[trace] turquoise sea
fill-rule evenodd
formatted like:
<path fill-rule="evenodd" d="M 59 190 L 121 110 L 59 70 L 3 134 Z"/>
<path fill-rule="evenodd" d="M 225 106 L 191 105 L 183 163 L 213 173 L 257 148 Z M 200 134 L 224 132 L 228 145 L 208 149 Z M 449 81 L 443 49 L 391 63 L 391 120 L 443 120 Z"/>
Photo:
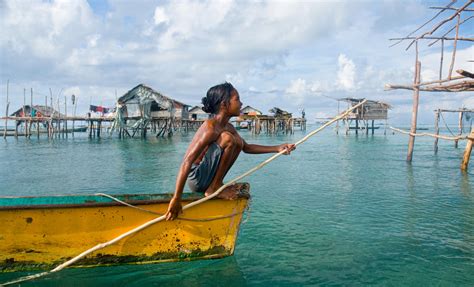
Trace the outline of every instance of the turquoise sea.
<path fill-rule="evenodd" d="M 406 159 L 408 136 L 377 131 L 375 135 L 336 134 L 332 129 L 326 129 L 300 146 L 289 156 L 282 156 L 246 179 L 251 184 L 252 202 L 246 221 L 242 224 L 234 256 L 223 259 L 188 262 L 75 269 L 68 269 L 38 280 L 22 284 L 22 286 L 314 286 L 474 286 L 474 161 L 466 174 L 459 168 L 465 144 L 464 140 L 456 150 L 451 142 L 441 141 L 438 154 L 433 154 L 433 138 L 416 138 L 413 164 L 407 164 Z M 0 196 L 109 193 L 165 193 L 174 191 L 175 176 L 186 148 L 194 134 L 178 134 L 171 138 L 119 139 L 115 136 L 91 140 L 83 133 L 67 139 L 8 138 L 0 141 Z M 297 141 L 306 133 L 298 130 L 292 135 L 252 135 L 246 131 L 240 132 L 247 142 L 272 145 Z M 242 154 L 229 174 L 228 179 L 241 174 L 270 156 Z M 31 273 L 0 273 L 1 283 Z M 315 127 L 308 126 L 308 133 Z"/>

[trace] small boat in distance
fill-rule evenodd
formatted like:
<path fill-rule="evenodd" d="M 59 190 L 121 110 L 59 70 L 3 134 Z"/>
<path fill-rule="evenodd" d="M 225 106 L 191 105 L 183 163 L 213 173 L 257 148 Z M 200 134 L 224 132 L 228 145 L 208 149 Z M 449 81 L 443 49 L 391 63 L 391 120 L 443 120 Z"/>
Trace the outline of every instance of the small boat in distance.
<path fill-rule="evenodd" d="M 144 194 L 118 195 L 113 198 L 98 194 L 94 195 L 55 196 L 39 197 L 0 197 L 0 221 L 2 225 L 0 232 L 0 272 L 52 269 L 58 265 L 99 244 L 110 240 L 165 213 L 172 194 Z M 247 207 L 249 184 L 241 184 L 241 198 L 233 200 L 212 199 L 188 209 L 176 220 L 159 222 L 125 238 L 112 245 L 96 251 L 75 263 L 74 267 L 125 264 L 138 264 L 225 257 L 233 254 L 242 216 Z M 197 194 L 183 194 L 182 201 L 183 206 L 203 197 Z M 119 201 L 135 206 L 127 206 Z"/>

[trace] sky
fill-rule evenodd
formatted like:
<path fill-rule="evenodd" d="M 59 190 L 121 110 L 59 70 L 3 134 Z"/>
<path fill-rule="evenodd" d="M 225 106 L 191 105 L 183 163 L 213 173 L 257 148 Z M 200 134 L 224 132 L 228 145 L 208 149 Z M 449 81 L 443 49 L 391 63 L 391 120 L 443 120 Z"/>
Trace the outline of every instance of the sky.
<path fill-rule="evenodd" d="M 114 107 L 116 99 L 140 83 L 147 85 L 167 96 L 192 106 L 198 105 L 210 87 L 226 81 L 231 82 L 239 92 L 244 106 L 249 105 L 266 113 L 273 107 L 279 107 L 299 117 L 303 108 L 309 121 L 336 115 L 338 107 L 336 99 L 347 97 L 364 98 L 387 102 L 394 107 L 389 112 L 389 122 L 394 125 L 409 124 L 411 117 L 413 92 L 406 90 L 384 91 L 385 84 L 410 84 L 414 77 L 415 51 L 413 47 L 406 51 L 409 41 L 390 47 L 390 38 L 406 36 L 437 13 L 431 6 L 446 6 L 450 1 L 231 1 L 204 1 L 182 0 L 174 1 L 78 0 L 22 1 L 0 0 L 0 114 L 4 116 L 6 105 L 7 81 L 11 113 L 23 105 L 25 88 L 28 103 L 33 88 L 33 104 L 42 104 L 53 95 L 54 102 L 64 107 L 65 97 L 69 107 L 73 93 L 77 100 L 77 114 L 85 114 L 90 104 Z M 474 108 L 474 96 L 473 92 L 453 93 L 432 93 L 422 92 L 420 96 L 419 123 L 434 124 L 434 108 Z M 422 81 L 438 80 L 440 60 L 440 42 L 430 47 L 425 39 L 419 45 Z M 458 42 L 454 69 L 474 70 L 474 42 Z M 459 33 L 465 37 L 473 37 L 474 19 L 462 25 Z M 450 45 L 445 47 L 443 72 L 446 76 L 450 64 L 452 49 Z M 447 11 L 419 32 L 427 32 L 438 22 L 452 15 L 453 11 Z M 453 7 L 465 5 L 465 0 L 456 2 Z M 449 24 L 438 35 L 454 26 L 454 22 Z M 447 121 L 456 122 L 456 117 L 448 117 Z M 473 15 L 465 12 L 463 19 Z"/>

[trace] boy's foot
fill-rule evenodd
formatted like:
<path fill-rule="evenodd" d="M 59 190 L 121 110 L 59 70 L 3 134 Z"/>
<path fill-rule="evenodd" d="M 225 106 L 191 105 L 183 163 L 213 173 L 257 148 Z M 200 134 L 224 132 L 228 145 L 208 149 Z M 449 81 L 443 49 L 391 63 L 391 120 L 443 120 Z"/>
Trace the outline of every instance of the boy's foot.
<path fill-rule="evenodd" d="M 250 196 L 248 192 L 249 188 L 249 184 L 247 183 L 235 183 L 227 187 L 219 193 L 216 197 L 217 198 L 228 200 L 234 200 L 240 198 L 250 198 Z M 215 188 L 217 189 L 209 188 L 205 193 L 205 195 L 208 196 L 210 195 L 220 188 L 221 187 Z"/>

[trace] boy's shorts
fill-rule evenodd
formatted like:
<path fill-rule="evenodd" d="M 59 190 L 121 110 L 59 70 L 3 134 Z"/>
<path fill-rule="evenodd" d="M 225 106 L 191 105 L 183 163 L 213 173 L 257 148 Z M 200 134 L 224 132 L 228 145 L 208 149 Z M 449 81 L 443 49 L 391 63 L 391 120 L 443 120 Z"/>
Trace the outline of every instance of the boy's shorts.
<path fill-rule="evenodd" d="M 187 180 L 189 188 L 194 192 L 203 193 L 205 192 L 211 183 L 214 178 L 222 155 L 222 148 L 214 141 L 209 147 L 205 155 L 202 160 L 199 164 L 193 164 Z"/>

